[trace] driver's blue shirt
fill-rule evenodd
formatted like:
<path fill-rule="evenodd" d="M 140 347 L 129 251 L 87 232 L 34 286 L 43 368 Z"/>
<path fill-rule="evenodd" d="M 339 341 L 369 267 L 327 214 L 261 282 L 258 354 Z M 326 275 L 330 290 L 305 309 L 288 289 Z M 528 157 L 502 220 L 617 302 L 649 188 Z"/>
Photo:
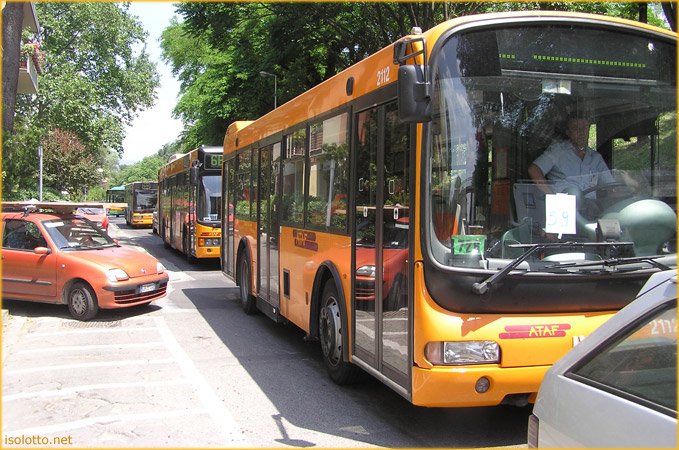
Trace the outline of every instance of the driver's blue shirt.
<path fill-rule="evenodd" d="M 591 149 L 587 148 L 583 160 L 579 157 L 575 148 L 570 141 L 556 141 L 548 149 L 533 162 L 542 172 L 555 193 L 563 192 L 569 188 L 575 187 L 583 191 L 599 184 L 607 184 L 615 181 L 601 155 Z M 593 193 L 587 197 L 594 197 Z"/>

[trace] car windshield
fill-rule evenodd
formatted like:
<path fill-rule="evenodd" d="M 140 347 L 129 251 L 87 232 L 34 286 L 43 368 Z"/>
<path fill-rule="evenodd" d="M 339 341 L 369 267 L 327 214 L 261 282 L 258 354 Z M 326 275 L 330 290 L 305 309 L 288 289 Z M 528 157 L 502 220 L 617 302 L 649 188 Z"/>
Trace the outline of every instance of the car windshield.
<path fill-rule="evenodd" d="M 505 267 L 537 244 L 542 246 L 523 263 L 531 270 L 554 270 L 555 264 L 640 257 L 650 257 L 676 261 L 676 154 L 677 144 L 675 47 L 662 38 L 637 37 L 602 29 L 534 25 L 502 29 L 477 31 L 452 36 L 433 59 L 433 119 L 431 126 L 428 185 L 429 243 L 432 257 L 442 266 L 484 269 Z M 573 271 L 592 271 L 591 266 L 571 266 Z M 566 243 L 588 244 L 569 247 Z"/>
<path fill-rule="evenodd" d="M 87 219 L 83 218 L 64 218 L 42 222 L 52 240 L 59 249 L 66 250 L 78 250 L 99 249 L 107 247 L 112 247 L 117 245 L 108 235 L 100 230 L 94 223 Z"/>

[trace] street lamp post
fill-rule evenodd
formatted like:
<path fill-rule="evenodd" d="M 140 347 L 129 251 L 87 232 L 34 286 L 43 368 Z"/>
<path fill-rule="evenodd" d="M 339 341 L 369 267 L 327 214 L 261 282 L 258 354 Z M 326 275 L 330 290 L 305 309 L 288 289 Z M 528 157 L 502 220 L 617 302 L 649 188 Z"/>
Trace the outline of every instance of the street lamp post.
<path fill-rule="evenodd" d="M 259 74 L 263 77 L 273 77 L 274 79 L 274 109 L 278 108 L 277 107 L 277 76 L 274 74 L 264 71 L 260 71 Z"/>
<path fill-rule="evenodd" d="M 43 202 L 42 201 L 43 197 L 43 181 L 42 183 L 43 177 L 43 148 L 42 146 L 38 146 L 39 164 L 39 201 Z"/>

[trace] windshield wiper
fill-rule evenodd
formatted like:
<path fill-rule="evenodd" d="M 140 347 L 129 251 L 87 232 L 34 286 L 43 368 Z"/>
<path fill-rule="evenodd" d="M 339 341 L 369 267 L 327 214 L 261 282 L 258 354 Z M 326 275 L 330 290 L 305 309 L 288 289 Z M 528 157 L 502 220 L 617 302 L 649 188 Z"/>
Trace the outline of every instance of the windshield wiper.
<path fill-rule="evenodd" d="M 626 265 L 638 263 L 647 263 L 654 267 L 658 268 L 664 271 L 673 269 L 670 267 L 655 260 L 662 257 L 662 255 L 657 256 L 634 257 L 622 258 L 611 258 L 603 260 L 563 263 L 546 266 L 545 269 L 562 269 L 600 266 L 613 267 L 620 265 Z"/>
<path fill-rule="evenodd" d="M 541 250 L 550 249 L 573 250 L 587 248 L 613 248 L 623 246 L 633 246 L 634 242 L 550 242 L 548 243 L 524 244 L 516 244 L 508 246 L 511 248 L 524 248 L 529 249 L 520 256 L 513 260 L 499 271 L 492 275 L 487 279 L 482 282 L 472 284 L 472 291 L 474 294 L 481 295 L 485 294 L 494 284 L 498 282 L 527 258 Z"/>

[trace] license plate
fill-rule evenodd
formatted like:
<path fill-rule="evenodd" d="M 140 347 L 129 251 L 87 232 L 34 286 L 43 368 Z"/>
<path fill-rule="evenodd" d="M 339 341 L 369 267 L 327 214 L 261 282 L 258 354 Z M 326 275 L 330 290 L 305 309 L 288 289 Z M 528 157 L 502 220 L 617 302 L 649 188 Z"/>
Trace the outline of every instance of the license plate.
<path fill-rule="evenodd" d="M 149 292 L 155 290 L 155 283 L 148 283 L 150 284 L 145 284 L 140 287 L 140 293 L 144 293 Z"/>

